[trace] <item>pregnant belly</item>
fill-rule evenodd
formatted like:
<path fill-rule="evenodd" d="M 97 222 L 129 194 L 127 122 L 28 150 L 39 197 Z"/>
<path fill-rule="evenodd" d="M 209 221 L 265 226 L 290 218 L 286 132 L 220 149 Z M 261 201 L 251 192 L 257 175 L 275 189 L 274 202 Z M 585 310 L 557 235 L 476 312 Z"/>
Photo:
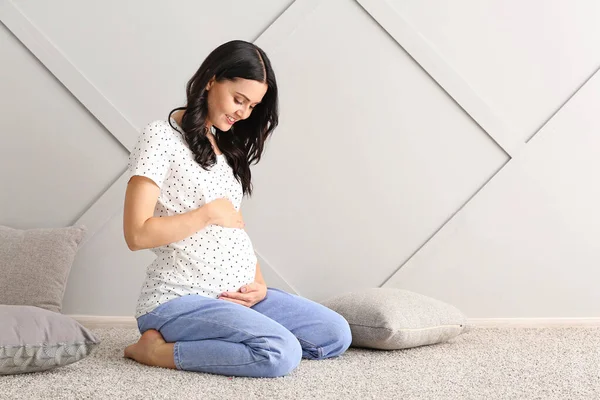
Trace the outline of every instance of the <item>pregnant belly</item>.
<path fill-rule="evenodd" d="M 239 266 L 244 266 L 256 263 L 256 258 L 251 240 L 246 231 L 242 229 L 232 228 L 227 228 L 215 225 L 210 225 L 192 237 L 193 251 L 190 255 L 197 257 L 207 264 L 228 265 L 236 264 Z"/>

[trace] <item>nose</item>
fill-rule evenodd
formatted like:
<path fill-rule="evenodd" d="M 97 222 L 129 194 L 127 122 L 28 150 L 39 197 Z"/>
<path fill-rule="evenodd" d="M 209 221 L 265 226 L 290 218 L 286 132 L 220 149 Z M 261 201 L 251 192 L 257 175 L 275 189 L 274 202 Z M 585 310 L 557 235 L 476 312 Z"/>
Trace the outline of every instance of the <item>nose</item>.
<path fill-rule="evenodd" d="M 248 105 L 247 107 L 240 109 L 236 111 L 236 118 L 239 119 L 244 119 L 248 118 L 251 112 L 251 111 Z"/>

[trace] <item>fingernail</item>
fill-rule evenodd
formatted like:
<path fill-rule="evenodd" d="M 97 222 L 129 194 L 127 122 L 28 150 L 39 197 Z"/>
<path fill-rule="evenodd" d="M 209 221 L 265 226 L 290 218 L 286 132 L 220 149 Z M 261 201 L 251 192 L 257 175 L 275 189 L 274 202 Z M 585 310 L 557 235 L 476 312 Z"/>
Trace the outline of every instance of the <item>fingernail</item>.
<path fill-rule="evenodd" d="M 227 293 L 223 293 L 219 296 L 222 297 L 227 297 Z"/>
<path fill-rule="evenodd" d="M 241 290 L 242 293 L 245 293 L 247 291 L 246 287 L 242 287 Z"/>

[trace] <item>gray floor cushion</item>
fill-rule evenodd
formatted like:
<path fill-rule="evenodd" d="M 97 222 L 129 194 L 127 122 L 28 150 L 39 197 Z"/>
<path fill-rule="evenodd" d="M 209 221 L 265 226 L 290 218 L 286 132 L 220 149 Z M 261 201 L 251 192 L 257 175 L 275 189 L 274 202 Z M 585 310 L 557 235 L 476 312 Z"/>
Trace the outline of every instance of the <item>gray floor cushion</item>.
<path fill-rule="evenodd" d="M 321 303 L 345 317 L 349 324 L 352 332 L 352 346 L 387 350 L 402 349 L 438 343 L 447 341 L 464 332 L 467 322 L 466 317 L 454 306 L 429 297 L 405 290 L 390 288 L 371 288 L 347 293 L 327 299 Z"/>
<path fill-rule="evenodd" d="M 0 374 L 13 374 L 42 371 L 73 363 L 85 358 L 100 342 L 90 331 L 68 316 L 33 306 L 0 305 Z"/>
<path fill-rule="evenodd" d="M 0 281 L 0 304 L 11 305 L 28 305 L 35 306 L 58 312 L 62 310 L 62 302 L 69 274 L 79 246 L 86 232 L 86 228 L 82 226 L 77 227 L 73 226 L 60 228 L 45 228 L 21 230 L 0 225 L 0 269 L 3 275 Z"/>

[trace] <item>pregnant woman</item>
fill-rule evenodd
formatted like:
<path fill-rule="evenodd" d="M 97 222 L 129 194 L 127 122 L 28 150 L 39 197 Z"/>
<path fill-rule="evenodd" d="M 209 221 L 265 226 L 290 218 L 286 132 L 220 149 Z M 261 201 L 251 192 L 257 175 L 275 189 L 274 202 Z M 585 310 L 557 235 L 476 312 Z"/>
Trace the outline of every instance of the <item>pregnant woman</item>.
<path fill-rule="evenodd" d="M 130 176 L 125 196 L 123 225 L 125 239 L 130 250 L 150 249 L 158 256 L 148 267 L 137 305 L 136 316 L 142 338 L 125 349 L 125 356 L 147 365 L 234 376 L 273 377 L 286 375 L 296 368 L 302 358 L 317 360 L 338 356 L 350 346 L 351 334 L 347 321 L 335 312 L 317 303 L 266 285 L 240 211 L 242 197 L 252 193 L 250 165 L 260 160 L 266 141 L 278 124 L 278 100 L 276 79 L 267 55 L 258 47 L 245 41 L 231 41 L 220 46 L 210 53 L 187 84 L 187 105 L 172 110 L 167 119 L 151 122 L 143 130 L 130 156 L 128 168 Z"/>

